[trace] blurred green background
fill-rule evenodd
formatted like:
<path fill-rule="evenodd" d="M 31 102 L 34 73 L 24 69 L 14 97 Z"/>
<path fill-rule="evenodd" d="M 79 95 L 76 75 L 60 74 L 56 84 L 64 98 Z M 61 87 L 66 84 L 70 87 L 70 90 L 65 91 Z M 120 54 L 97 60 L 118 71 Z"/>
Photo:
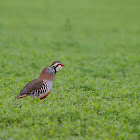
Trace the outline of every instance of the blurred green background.
<path fill-rule="evenodd" d="M 140 122 L 139 118 L 140 114 L 140 37 L 140 0 L 119 0 L 115 1 L 111 0 L 72 0 L 68 1 L 64 0 L 1 0 L 0 3 L 0 117 L 0 139 L 57 139 L 119 139 L 140 139 Z M 56 76 L 51 94 L 48 97 L 45 102 L 28 98 L 17 100 L 15 98 L 23 87 L 30 81 L 38 77 L 44 67 L 49 66 L 54 60 L 59 60 L 66 66 Z"/>

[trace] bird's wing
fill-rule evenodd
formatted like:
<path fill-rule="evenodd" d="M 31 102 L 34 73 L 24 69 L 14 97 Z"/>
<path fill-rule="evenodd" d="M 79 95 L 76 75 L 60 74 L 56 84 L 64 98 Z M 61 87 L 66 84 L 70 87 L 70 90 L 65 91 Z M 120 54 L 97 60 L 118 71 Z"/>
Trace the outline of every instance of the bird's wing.
<path fill-rule="evenodd" d="M 21 98 L 25 97 L 29 95 L 29 96 L 33 96 L 34 98 L 34 96 L 39 97 L 45 92 L 45 93 L 49 91 L 47 83 L 47 81 L 45 81 L 42 79 L 38 79 L 40 78 L 36 79 L 27 84 L 21 91 L 18 97 L 16 98 Z"/>

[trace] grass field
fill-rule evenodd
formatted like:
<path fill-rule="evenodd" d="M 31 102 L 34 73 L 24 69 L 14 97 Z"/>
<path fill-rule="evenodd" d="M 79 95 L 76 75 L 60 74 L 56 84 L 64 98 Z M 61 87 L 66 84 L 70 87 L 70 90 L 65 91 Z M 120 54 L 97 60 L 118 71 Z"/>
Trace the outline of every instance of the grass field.
<path fill-rule="evenodd" d="M 118 140 L 136 140 L 140 139 L 140 0 L 119 0 L 115 1 L 111 0 L 72 0 L 68 1 L 64 0 L 26 0 L 22 1 L 16 0 L 1 0 L 0 5 L 0 140 L 29 140 L 64 139 L 76 139 L 107 140 L 111 139 Z M 29 97 L 18 100 L 15 98 L 26 84 L 39 76 L 43 68 L 50 65 L 54 60 L 59 60 L 66 65 L 56 76 L 52 91 L 44 103 L 38 99 L 33 99 Z"/>

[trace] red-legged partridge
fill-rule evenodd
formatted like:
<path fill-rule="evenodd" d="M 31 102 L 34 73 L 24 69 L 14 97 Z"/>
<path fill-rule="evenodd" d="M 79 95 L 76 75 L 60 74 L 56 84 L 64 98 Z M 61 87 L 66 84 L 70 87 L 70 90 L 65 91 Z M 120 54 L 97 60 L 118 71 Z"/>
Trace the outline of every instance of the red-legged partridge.
<path fill-rule="evenodd" d="M 18 99 L 21 98 L 28 96 L 36 97 L 42 99 L 46 98 L 48 96 L 52 89 L 53 81 L 55 77 L 55 75 L 58 71 L 62 69 L 62 66 L 65 66 L 59 61 L 55 61 L 50 65 L 52 66 L 46 67 L 44 68 L 39 77 L 39 78 L 36 79 L 27 84 L 21 91 L 19 95 L 17 97 Z"/>

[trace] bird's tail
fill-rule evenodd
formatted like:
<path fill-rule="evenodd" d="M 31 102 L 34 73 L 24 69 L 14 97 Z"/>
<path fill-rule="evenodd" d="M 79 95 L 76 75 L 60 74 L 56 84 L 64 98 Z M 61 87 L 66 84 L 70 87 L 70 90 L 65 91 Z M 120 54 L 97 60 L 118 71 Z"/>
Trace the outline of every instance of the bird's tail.
<path fill-rule="evenodd" d="M 16 98 L 18 99 L 23 98 L 27 96 L 27 94 L 23 94 L 25 95 L 18 95 Z"/>

